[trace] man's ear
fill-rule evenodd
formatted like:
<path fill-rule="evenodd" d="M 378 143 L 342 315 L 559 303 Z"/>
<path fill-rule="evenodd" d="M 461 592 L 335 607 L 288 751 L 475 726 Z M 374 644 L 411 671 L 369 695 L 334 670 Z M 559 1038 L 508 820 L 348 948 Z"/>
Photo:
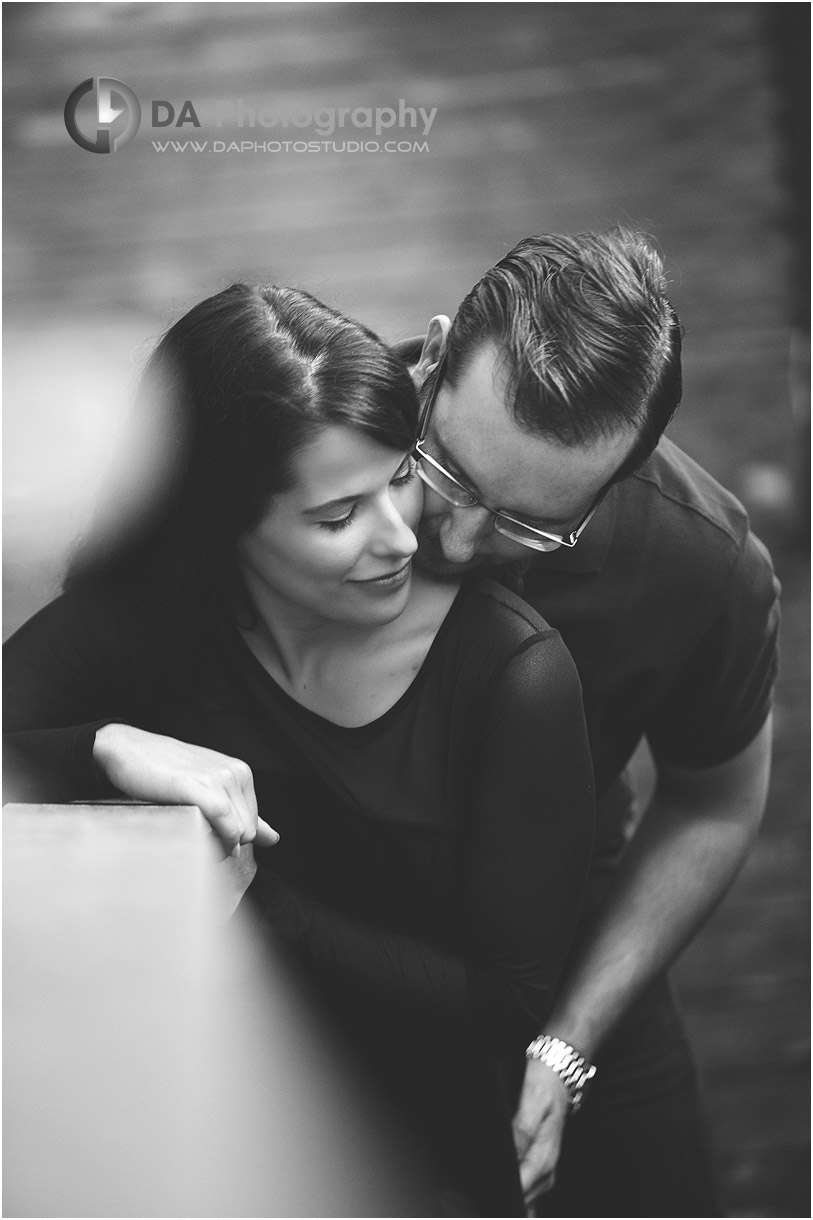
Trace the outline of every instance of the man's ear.
<path fill-rule="evenodd" d="M 426 378 L 434 369 L 442 358 L 445 351 L 447 338 L 451 327 L 451 320 L 446 315 L 437 315 L 431 319 L 428 325 L 426 335 L 418 362 L 412 369 L 411 373 L 416 389 L 420 390 Z"/>

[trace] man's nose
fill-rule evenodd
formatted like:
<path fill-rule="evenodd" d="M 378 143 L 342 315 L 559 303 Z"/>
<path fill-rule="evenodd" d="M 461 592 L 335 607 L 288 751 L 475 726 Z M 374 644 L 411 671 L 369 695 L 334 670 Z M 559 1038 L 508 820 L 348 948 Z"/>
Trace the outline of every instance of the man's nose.
<path fill-rule="evenodd" d="M 452 563 L 464 563 L 473 558 L 482 543 L 493 531 L 492 516 L 488 510 L 480 506 L 460 508 L 448 504 L 438 529 L 438 536 L 445 559 Z"/>

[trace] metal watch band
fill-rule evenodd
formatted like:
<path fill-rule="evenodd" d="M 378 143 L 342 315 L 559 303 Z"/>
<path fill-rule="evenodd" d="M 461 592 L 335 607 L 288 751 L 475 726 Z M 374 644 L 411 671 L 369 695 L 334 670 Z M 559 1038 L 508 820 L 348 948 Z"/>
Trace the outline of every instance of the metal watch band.
<path fill-rule="evenodd" d="M 526 1050 L 526 1057 L 541 1060 L 559 1076 L 568 1092 L 570 1113 L 576 1113 L 580 1108 L 587 1084 L 596 1072 L 595 1066 L 591 1064 L 574 1048 L 560 1039 L 547 1035 L 540 1035 L 531 1042 Z"/>

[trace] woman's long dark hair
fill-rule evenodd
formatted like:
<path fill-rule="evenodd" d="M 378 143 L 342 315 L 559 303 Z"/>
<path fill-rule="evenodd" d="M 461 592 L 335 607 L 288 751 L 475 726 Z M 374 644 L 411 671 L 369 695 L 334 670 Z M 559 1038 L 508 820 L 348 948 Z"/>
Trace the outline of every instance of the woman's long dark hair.
<path fill-rule="evenodd" d="M 415 391 L 405 366 L 370 330 L 346 318 L 301 290 L 237 283 L 197 305 L 168 330 L 149 359 L 140 391 L 161 404 L 167 423 L 169 474 L 145 517 L 100 551 L 90 543 L 71 563 L 65 588 L 91 583 L 121 590 L 145 606 L 169 650 L 193 662 L 212 630 L 233 612 L 239 587 L 235 548 L 240 537 L 258 522 L 273 495 L 291 487 L 294 454 L 328 425 L 348 425 L 401 452 L 410 449 L 416 436 L 418 408 Z"/>

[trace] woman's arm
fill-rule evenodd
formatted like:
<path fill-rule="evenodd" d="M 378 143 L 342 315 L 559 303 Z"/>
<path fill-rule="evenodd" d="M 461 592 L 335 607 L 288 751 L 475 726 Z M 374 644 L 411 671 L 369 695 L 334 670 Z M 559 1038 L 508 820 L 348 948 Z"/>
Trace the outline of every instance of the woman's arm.
<path fill-rule="evenodd" d="M 127 676 L 128 639 L 119 621 L 104 603 L 90 595 L 64 594 L 42 609 L 22 626 L 3 646 L 3 706 L 5 799 L 54 802 L 111 797 L 116 791 L 94 764 L 93 745 L 96 732 L 103 724 L 133 714 L 131 686 Z"/>
<path fill-rule="evenodd" d="M 279 838 L 258 816 L 251 769 L 242 761 L 203 747 L 147 731 L 127 722 L 145 715 L 134 672 L 149 673 L 151 659 L 147 648 L 138 649 L 138 629 L 129 632 L 105 600 L 89 594 L 67 594 L 53 602 L 22 627 L 4 646 L 4 783 L 6 800 L 62 802 L 106 798 L 116 794 L 156 803 L 197 805 L 227 851 L 254 839 L 271 846 Z"/>
<path fill-rule="evenodd" d="M 462 860 L 465 900 L 462 925 L 468 932 L 464 950 L 456 953 L 346 914 L 309 897 L 266 871 L 255 877 L 251 894 L 273 929 L 296 946 L 322 984 L 341 997 L 353 996 L 370 1013 L 397 1013 L 402 1019 L 447 1021 L 450 1032 L 475 1034 L 495 1051 L 529 1040 L 546 1012 L 571 940 L 586 880 L 593 825 L 592 776 L 575 667 L 556 634 L 535 638 L 508 662 L 481 702 L 484 710 L 471 746 L 472 767 Z"/>
<path fill-rule="evenodd" d="M 587 881 L 595 819 L 594 779 L 581 700 L 581 688 L 575 666 L 558 633 L 550 631 L 530 642 L 512 659 L 487 698 L 486 731 L 477 748 L 472 783 L 473 818 L 466 871 L 472 934 L 499 966 L 500 990 L 494 990 L 494 974 L 475 973 L 469 984 L 492 1009 L 507 1004 L 533 1015 L 547 1012 L 572 941 Z"/>

